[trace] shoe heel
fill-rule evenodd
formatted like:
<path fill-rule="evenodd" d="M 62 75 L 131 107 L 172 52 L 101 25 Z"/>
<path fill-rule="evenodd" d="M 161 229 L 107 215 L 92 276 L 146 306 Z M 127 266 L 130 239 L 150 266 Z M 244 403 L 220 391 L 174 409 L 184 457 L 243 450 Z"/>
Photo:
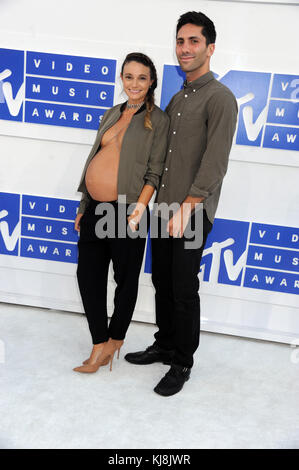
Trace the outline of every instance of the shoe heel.
<path fill-rule="evenodd" d="M 114 354 L 112 354 L 110 358 L 110 371 L 112 371 L 112 365 Z"/>

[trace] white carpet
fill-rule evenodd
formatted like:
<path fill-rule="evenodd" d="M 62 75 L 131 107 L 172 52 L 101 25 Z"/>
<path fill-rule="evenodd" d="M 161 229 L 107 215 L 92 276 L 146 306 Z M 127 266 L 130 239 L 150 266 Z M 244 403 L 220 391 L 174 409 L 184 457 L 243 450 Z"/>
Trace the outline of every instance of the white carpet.
<path fill-rule="evenodd" d="M 131 365 L 123 359 L 125 353 L 140 350 L 153 343 L 154 325 L 132 322 L 118 361 L 114 359 L 112 373 L 107 366 L 92 375 L 75 373 L 72 369 L 88 357 L 91 345 L 86 320 L 83 315 L 7 304 L 0 304 L 0 374 L 1 378 L 0 397 L 0 448 L 34 448 L 61 449 L 94 448 L 115 449 L 254 448 L 299 448 L 299 363 L 291 360 L 293 349 L 286 345 L 202 332 L 200 347 L 197 351 L 191 377 L 180 393 L 171 397 L 161 397 L 153 392 L 154 387 L 170 367 L 160 364 L 141 366 Z"/>

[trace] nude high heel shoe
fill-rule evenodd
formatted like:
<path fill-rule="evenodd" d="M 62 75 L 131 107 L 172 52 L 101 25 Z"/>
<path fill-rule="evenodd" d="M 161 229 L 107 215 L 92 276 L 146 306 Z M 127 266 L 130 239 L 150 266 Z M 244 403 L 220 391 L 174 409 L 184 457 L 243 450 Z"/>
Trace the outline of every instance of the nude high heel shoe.
<path fill-rule="evenodd" d="M 90 358 L 89 358 L 84 361 L 83 362 L 84 365 L 89 364 Z M 117 359 L 119 359 L 119 355 L 120 347 L 123 345 L 121 344 L 122 345 L 118 348 L 118 352 Z M 109 357 L 106 364 L 102 364 L 105 365 L 109 363 Z"/>
<path fill-rule="evenodd" d="M 106 342 L 94 346 L 92 351 L 90 357 L 83 362 L 84 365 L 79 367 L 74 368 L 73 370 L 77 372 L 88 373 L 96 372 L 98 370 L 99 366 L 97 366 L 97 363 L 100 357 L 106 343 Z M 106 365 L 110 362 L 108 357 L 107 360 L 102 362 L 102 366 Z"/>
<path fill-rule="evenodd" d="M 114 353 L 117 349 L 117 359 L 119 359 L 120 350 L 124 342 L 124 340 L 112 340 L 116 349 L 115 350 L 112 355 L 110 361 L 110 371 L 112 371 L 112 363 L 114 355 Z"/>
<path fill-rule="evenodd" d="M 119 360 L 119 353 L 120 349 L 124 342 L 124 340 L 114 340 L 110 338 L 108 342 L 104 346 L 96 362 L 92 364 L 88 363 L 82 366 L 72 369 L 77 372 L 84 373 L 94 373 L 102 366 L 107 365 L 110 361 L 110 371 L 112 371 L 112 363 L 115 352 L 118 351 L 117 357 Z"/>
<path fill-rule="evenodd" d="M 112 364 L 114 355 L 117 350 L 117 359 L 119 359 L 119 355 L 120 349 L 122 346 L 124 342 L 124 340 L 115 340 L 111 338 L 110 337 L 108 341 L 105 345 L 99 359 L 100 365 L 102 365 L 107 362 L 106 361 L 110 362 L 110 371 L 112 371 Z"/>
<path fill-rule="evenodd" d="M 86 359 L 86 360 L 81 363 L 85 365 L 89 364 L 90 359 Z M 109 362 L 109 357 L 107 361 L 108 362 L 101 364 L 103 365 L 107 365 Z"/>

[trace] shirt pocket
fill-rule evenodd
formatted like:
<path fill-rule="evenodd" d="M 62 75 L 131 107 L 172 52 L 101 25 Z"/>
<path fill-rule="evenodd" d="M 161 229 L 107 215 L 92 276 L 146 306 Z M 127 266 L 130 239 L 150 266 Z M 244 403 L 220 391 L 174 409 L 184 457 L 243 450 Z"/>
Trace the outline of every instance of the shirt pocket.
<path fill-rule="evenodd" d="M 182 116 L 181 125 L 181 138 L 188 137 L 196 136 L 200 136 L 206 133 L 207 129 L 206 120 L 204 113 L 197 111 L 198 112 L 189 113 Z"/>
<path fill-rule="evenodd" d="M 191 129 L 187 129 L 182 132 L 178 146 L 182 154 L 187 156 L 192 160 L 197 158 L 200 153 L 206 148 L 207 136 L 206 131 L 202 128 L 203 127 L 199 125 Z"/>

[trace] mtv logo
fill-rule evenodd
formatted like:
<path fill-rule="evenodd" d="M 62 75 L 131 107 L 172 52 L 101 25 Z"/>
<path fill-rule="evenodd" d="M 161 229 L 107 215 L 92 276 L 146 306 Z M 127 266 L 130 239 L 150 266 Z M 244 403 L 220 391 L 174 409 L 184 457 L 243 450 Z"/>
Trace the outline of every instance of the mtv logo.
<path fill-rule="evenodd" d="M 0 71 L 0 119 L 19 121 L 22 121 L 22 110 L 25 97 L 24 70 L 24 51 L 6 49 L 0 48 L 0 62 L 1 66 Z"/>
<path fill-rule="evenodd" d="M 1 192 L 0 195 L 0 254 L 11 255 L 18 256 L 18 250 L 19 240 L 21 232 L 20 211 L 20 195 L 16 194 L 5 193 Z"/>
<path fill-rule="evenodd" d="M 235 285 L 241 286 L 242 273 L 246 263 L 246 251 L 249 226 L 249 222 L 238 221 L 223 219 L 215 219 L 213 228 L 208 237 L 202 257 L 200 275 L 202 280 L 216 284 L 216 283 Z"/>
<path fill-rule="evenodd" d="M 241 285 L 242 272 L 246 264 L 246 258 L 247 242 L 249 227 L 249 222 L 236 221 L 224 219 L 215 219 L 212 230 L 207 239 L 203 253 L 201 264 L 200 276 L 202 280 L 209 282 L 236 285 Z M 144 273 L 151 273 L 151 247 L 150 238 L 148 238 L 147 249 L 146 251 Z"/>
<path fill-rule="evenodd" d="M 236 143 L 242 145 L 261 146 L 262 132 L 267 119 L 267 103 L 271 77 L 271 73 L 252 72 L 231 70 L 220 79 L 221 83 L 227 86 L 233 92 L 237 99 L 239 106 L 239 119 L 236 139 Z"/>

